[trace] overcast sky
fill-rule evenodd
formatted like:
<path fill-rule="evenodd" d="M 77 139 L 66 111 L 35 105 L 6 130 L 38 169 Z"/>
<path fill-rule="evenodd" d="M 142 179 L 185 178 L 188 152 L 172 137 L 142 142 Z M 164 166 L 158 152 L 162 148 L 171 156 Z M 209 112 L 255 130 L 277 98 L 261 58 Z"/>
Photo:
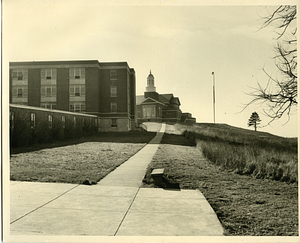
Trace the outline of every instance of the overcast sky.
<path fill-rule="evenodd" d="M 247 128 L 247 122 L 252 112 L 257 111 L 264 125 L 270 121 L 263 113 L 263 106 L 253 105 L 241 112 L 244 106 L 252 98 L 244 94 L 252 91 L 251 87 L 256 87 L 257 83 L 266 84 L 268 79 L 261 69 L 265 68 L 271 75 L 278 75 L 274 65 L 274 49 L 276 35 L 274 27 L 260 28 L 263 22 L 261 17 L 267 15 L 277 6 L 257 5 L 248 6 L 234 5 L 225 5 L 226 1 L 222 2 L 223 6 L 201 6 L 202 1 L 130 1 L 135 4 L 115 5 L 116 1 L 108 1 L 90 0 L 86 1 L 54 0 L 43 1 L 37 0 L 5 0 L 3 4 L 3 70 L 8 70 L 8 61 L 98 60 L 102 62 L 111 62 L 126 61 L 136 72 L 137 95 L 143 94 L 150 69 L 155 78 L 155 85 L 158 93 L 172 93 L 181 100 L 181 111 L 191 113 L 200 122 L 213 122 L 212 89 L 213 72 L 215 73 L 216 89 L 216 122 Z M 283 136 L 297 136 L 297 114 L 295 111 L 286 125 L 287 117 L 259 130 Z M 8 80 L 7 72 L 2 80 Z"/>

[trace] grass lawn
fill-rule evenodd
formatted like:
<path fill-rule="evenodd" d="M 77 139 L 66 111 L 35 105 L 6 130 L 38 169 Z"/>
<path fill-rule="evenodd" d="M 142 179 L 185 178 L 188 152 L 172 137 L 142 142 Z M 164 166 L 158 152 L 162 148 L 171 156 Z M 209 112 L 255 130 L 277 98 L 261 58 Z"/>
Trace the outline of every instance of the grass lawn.
<path fill-rule="evenodd" d="M 88 181 L 89 184 L 94 184 L 103 178 L 109 173 L 136 153 L 150 141 L 155 135 L 155 133 L 137 132 L 130 132 L 128 133 L 101 133 L 96 136 L 67 141 L 61 141 L 54 144 L 49 144 L 37 145 L 33 147 L 12 149 L 10 159 L 10 176 L 11 180 L 26 181 L 49 182 L 74 183 L 79 184 Z"/>
<path fill-rule="evenodd" d="M 202 154 L 200 147 L 190 146 L 192 145 L 190 141 L 181 136 L 165 134 L 161 144 L 151 163 L 149 164 L 145 178 L 143 182 L 143 187 L 155 187 L 150 176 L 150 174 L 154 168 L 165 168 L 165 184 L 170 187 L 179 185 L 180 189 L 197 189 L 202 192 L 215 211 L 225 231 L 225 235 L 236 236 L 294 236 L 298 235 L 298 183 L 289 183 L 263 179 L 256 179 L 250 176 L 237 174 L 224 169 L 208 161 Z M 176 145 L 171 144 L 176 140 Z"/>

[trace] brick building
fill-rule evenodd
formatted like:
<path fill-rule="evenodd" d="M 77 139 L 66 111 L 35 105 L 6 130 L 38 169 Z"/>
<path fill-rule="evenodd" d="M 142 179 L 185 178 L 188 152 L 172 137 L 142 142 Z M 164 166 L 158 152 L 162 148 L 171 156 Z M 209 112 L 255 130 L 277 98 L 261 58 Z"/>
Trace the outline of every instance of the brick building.
<path fill-rule="evenodd" d="M 150 73 L 147 78 L 147 83 L 146 90 L 143 95 L 138 95 L 136 98 L 136 111 L 137 123 L 140 124 L 147 121 L 154 122 L 162 122 L 173 123 L 186 122 L 185 117 L 182 117 L 182 114 L 187 114 L 182 112 L 180 109 L 181 104 L 179 98 L 174 96 L 173 94 L 160 94 L 156 92 L 156 88 L 154 84 L 154 77 L 150 70 Z M 195 123 L 196 119 L 192 117 L 192 116 L 189 112 L 189 120 L 193 122 L 190 123 Z"/>
<path fill-rule="evenodd" d="M 10 103 L 66 111 L 85 113 L 98 116 L 100 123 L 100 130 L 105 131 L 128 131 L 135 128 L 135 110 L 136 96 L 135 73 L 134 69 L 129 67 L 127 62 L 119 62 L 101 63 L 96 60 L 88 60 L 84 61 L 48 61 L 26 62 L 10 62 Z"/>

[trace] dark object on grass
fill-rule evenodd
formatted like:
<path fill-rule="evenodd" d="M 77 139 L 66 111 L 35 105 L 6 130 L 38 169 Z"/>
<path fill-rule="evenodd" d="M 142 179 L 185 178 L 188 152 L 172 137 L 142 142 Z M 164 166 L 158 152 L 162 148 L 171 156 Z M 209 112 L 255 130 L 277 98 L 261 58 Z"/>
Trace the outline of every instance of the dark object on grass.
<path fill-rule="evenodd" d="M 151 174 L 152 179 L 153 177 L 154 183 L 155 185 L 161 187 L 162 185 L 162 178 L 164 173 L 164 169 L 162 168 L 160 169 L 154 169 Z"/>
<path fill-rule="evenodd" d="M 95 185 L 96 183 L 92 181 L 91 181 L 88 179 L 84 181 L 83 180 L 82 184 L 87 185 Z"/>

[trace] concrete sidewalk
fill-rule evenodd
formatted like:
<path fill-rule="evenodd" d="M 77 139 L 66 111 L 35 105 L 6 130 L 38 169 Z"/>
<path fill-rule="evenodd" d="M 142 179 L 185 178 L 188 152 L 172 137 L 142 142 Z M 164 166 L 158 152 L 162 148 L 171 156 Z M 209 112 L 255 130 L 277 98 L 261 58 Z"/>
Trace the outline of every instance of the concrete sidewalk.
<path fill-rule="evenodd" d="M 72 236 L 76 235 L 87 236 L 207 236 L 219 236 L 223 234 L 223 229 L 214 212 L 202 194 L 197 190 L 166 190 L 158 188 L 140 188 L 146 169 L 157 149 L 165 128 L 164 123 L 160 131 L 152 141 L 135 155 L 107 176 L 96 185 L 92 186 L 56 183 L 12 182 L 10 188 L 11 194 L 10 231 L 11 235 L 45 235 L 56 236 L 63 235 Z"/>

